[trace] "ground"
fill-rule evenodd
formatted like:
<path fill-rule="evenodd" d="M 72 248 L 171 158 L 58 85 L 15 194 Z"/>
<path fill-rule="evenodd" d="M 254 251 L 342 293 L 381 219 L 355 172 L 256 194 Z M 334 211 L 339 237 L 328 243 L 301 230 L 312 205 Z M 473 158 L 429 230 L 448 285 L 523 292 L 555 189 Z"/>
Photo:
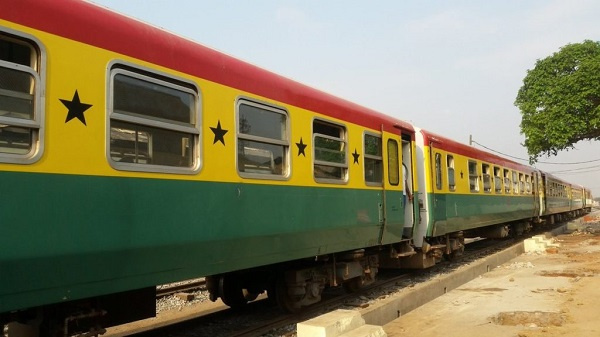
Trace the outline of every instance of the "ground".
<path fill-rule="evenodd" d="M 478 337 L 482 336 L 497 337 L 515 336 L 522 337 L 559 337 L 600 336 L 600 256 L 600 219 L 596 213 L 579 222 L 572 232 L 557 236 L 555 240 L 559 247 L 549 248 L 544 252 L 524 254 L 515 259 L 384 326 L 388 337 L 420 336 L 424 337 L 443 336 Z"/>

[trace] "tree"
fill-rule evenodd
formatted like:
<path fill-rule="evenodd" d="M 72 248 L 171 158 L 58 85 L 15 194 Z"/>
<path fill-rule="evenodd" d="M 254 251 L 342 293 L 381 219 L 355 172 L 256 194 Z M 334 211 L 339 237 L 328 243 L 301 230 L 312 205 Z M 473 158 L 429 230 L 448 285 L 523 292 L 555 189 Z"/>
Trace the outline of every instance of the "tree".
<path fill-rule="evenodd" d="M 568 44 L 552 55 L 536 62 L 534 69 L 528 71 L 514 103 L 520 110 L 522 115 L 521 128 L 521 134 L 525 135 L 525 144 L 532 164 L 543 154 L 548 156 L 555 155 L 561 150 L 566 150 L 574 148 L 574 144 L 581 140 L 600 140 L 600 42 L 587 40 L 582 43 Z"/>

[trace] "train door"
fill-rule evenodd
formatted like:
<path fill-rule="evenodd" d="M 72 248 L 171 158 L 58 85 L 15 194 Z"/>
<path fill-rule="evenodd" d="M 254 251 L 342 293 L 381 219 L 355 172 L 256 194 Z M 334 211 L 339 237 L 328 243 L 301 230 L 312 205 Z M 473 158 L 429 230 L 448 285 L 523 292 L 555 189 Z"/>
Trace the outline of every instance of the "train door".
<path fill-rule="evenodd" d="M 402 147 L 401 151 L 402 155 L 402 181 L 403 199 L 402 206 L 404 214 L 404 219 L 403 236 L 407 238 L 412 238 L 413 234 L 413 229 L 415 221 L 414 211 L 415 207 L 416 194 L 414 188 L 414 176 L 413 171 L 411 137 L 407 134 L 402 134 Z"/>
<path fill-rule="evenodd" d="M 536 177 L 537 193 L 539 208 L 539 216 L 541 216 L 545 214 L 546 210 L 546 201 L 545 190 L 546 182 L 543 175 L 539 172 L 536 172 L 535 175 Z"/>
<path fill-rule="evenodd" d="M 411 157 L 412 151 L 411 152 L 412 137 L 410 133 L 401 132 L 401 134 L 384 138 L 384 154 L 385 165 L 382 194 L 383 198 L 382 206 L 382 225 L 379 240 L 379 244 L 387 244 L 401 241 L 403 239 L 409 240 L 412 236 L 413 222 L 413 203 L 414 196 L 413 183 L 415 176 L 412 169 L 413 165 Z"/>

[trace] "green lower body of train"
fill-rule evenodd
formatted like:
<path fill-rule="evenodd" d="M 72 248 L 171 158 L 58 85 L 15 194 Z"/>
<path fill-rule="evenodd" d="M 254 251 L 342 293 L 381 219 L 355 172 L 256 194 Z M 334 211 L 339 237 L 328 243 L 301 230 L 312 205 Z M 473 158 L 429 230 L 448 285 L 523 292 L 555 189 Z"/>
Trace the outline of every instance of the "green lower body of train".
<path fill-rule="evenodd" d="M 451 233 L 489 226 L 500 224 L 505 224 L 517 221 L 530 219 L 535 217 L 538 210 L 536 206 L 536 199 L 533 197 L 521 197 L 494 195 L 430 194 L 430 204 L 434 205 L 430 221 L 434 225 L 428 226 L 427 237 L 434 237 Z"/>
<path fill-rule="evenodd" d="M 188 278 L 221 273 L 399 241 L 402 237 L 403 224 L 402 193 L 342 188 L 318 188 L 148 179 L 3 172 L 0 177 L 3 182 L 3 201 L 0 205 L 0 221 L 2 228 L 0 239 L 0 313 L 32 307 L 136 289 Z M 388 205 L 386 226 L 382 225 L 383 205 Z"/>

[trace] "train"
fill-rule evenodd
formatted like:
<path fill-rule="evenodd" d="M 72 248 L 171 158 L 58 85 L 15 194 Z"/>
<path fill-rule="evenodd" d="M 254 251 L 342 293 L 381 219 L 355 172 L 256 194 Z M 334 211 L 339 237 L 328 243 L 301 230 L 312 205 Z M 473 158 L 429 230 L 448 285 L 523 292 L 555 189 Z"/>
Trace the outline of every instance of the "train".
<path fill-rule="evenodd" d="M 443 259 L 462 254 L 465 237 L 499 238 L 522 234 L 533 227 L 575 217 L 590 211 L 592 191 L 537 169 L 488 153 L 286 78 L 90 2 L 75 0 L 3 0 L 0 4 L 0 226 L 0 322 L 7 336 L 95 336 L 103 333 L 107 327 L 154 316 L 156 285 L 205 276 L 211 299 L 239 308 L 264 292 L 286 311 L 297 311 L 320 300 L 324 287 L 343 286 L 350 292 L 374 281 L 380 268 L 428 268 Z"/>

